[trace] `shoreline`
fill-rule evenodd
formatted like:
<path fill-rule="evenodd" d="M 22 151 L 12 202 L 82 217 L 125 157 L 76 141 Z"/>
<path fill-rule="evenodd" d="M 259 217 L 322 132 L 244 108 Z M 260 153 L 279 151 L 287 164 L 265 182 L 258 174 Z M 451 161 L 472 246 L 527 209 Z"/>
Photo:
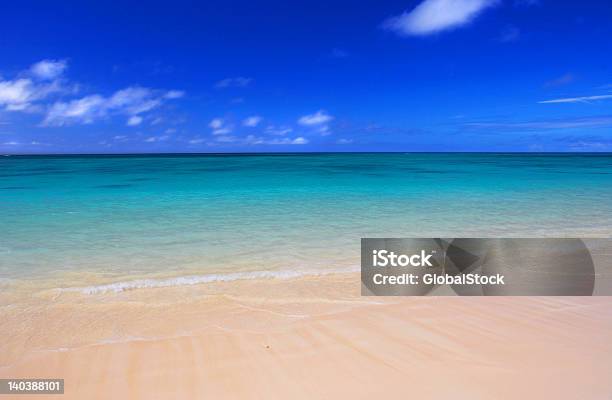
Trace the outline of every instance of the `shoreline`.
<path fill-rule="evenodd" d="M 20 344 L 7 339 L 2 347 L 22 349 L 8 356 L 5 351 L 0 373 L 4 377 L 45 377 L 66 379 L 66 398 L 187 398 L 209 396 L 216 398 L 309 398 L 390 396 L 398 399 L 408 392 L 428 398 L 445 399 L 460 393 L 471 398 L 511 398 L 539 396 L 545 398 L 602 398 L 612 391 L 608 377 L 612 372 L 612 312 L 612 297 L 561 298 L 533 297 L 521 298 L 411 297 L 396 298 L 360 297 L 358 273 L 279 280 L 256 280 L 210 283 L 193 286 L 147 289 L 91 296 L 77 295 L 82 302 L 74 304 L 74 295 L 61 297 L 30 316 L 30 324 L 16 324 L 15 315 L 4 315 L 3 338 L 10 332 L 28 339 Z M 55 340 L 55 351 L 44 351 L 44 345 L 51 346 Z M 75 339 L 74 346 L 60 346 Z"/>

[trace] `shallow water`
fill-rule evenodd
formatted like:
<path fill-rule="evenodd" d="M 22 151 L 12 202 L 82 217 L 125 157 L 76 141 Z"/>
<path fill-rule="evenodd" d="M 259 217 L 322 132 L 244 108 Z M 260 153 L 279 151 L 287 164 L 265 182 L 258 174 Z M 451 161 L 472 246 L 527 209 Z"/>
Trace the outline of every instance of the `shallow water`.
<path fill-rule="evenodd" d="M 612 225 L 612 154 L 389 154 L 336 154 L 105 156 L 22 156 L 0 157 L 0 287 L 90 289 L 119 283 L 108 290 L 175 283 L 188 284 L 209 279 L 227 280 L 230 276 L 267 276 L 351 270 L 358 266 L 360 237 L 454 237 L 513 236 L 542 237 L 609 236 Z"/>

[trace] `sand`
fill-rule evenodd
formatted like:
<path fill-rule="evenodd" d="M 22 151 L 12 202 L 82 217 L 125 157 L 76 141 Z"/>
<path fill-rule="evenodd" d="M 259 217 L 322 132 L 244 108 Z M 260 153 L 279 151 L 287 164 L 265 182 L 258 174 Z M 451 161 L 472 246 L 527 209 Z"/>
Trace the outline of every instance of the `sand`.
<path fill-rule="evenodd" d="M 33 398 L 100 399 L 363 399 L 367 398 L 484 399 L 544 398 L 549 399 L 611 399 L 612 386 L 612 297 L 568 298 L 469 298 L 447 297 L 403 298 L 360 297 L 358 274 L 339 274 L 288 280 L 241 281 L 179 288 L 145 289 L 100 295 L 42 293 L 29 300 L 27 317 L 21 309 L 1 308 L 0 377 L 44 377 L 65 379 L 65 396 L 29 396 Z"/>

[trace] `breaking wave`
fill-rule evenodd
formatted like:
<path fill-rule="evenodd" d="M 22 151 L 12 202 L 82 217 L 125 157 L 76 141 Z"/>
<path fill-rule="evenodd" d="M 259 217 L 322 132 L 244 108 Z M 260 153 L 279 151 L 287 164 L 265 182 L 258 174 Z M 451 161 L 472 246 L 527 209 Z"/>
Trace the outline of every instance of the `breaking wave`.
<path fill-rule="evenodd" d="M 78 292 L 89 295 L 113 292 L 117 293 L 129 290 L 152 288 L 158 288 L 195 285 L 200 284 L 218 282 L 224 282 L 240 280 L 261 279 L 290 279 L 308 276 L 316 276 L 359 271 L 359 269 L 350 267 L 344 269 L 309 271 L 260 271 L 240 272 L 221 274 L 197 275 L 185 276 L 157 279 L 139 279 L 127 281 L 122 281 L 113 283 L 72 288 L 64 288 L 62 291 Z"/>

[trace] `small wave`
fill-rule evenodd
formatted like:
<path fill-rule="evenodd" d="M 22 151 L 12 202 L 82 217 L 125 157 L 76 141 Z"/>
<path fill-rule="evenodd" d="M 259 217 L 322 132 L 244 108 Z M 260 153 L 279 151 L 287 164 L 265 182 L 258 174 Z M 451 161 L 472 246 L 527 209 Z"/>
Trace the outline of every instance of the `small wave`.
<path fill-rule="evenodd" d="M 240 272 L 221 274 L 199 275 L 185 276 L 161 279 L 140 279 L 92 286 L 72 288 L 63 288 L 62 291 L 77 292 L 90 295 L 112 292 L 118 293 L 129 290 L 153 288 L 159 288 L 181 286 L 187 286 L 207 283 L 257 279 L 290 279 L 308 276 L 316 276 L 359 271 L 355 268 L 317 271 L 262 271 Z"/>

